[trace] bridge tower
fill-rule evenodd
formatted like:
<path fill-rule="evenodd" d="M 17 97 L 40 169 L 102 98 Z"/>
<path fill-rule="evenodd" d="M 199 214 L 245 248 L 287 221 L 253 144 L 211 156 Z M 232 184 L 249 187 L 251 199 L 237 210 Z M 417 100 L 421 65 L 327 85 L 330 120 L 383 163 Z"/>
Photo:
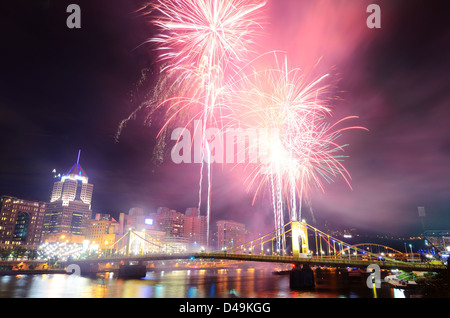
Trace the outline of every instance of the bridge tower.
<path fill-rule="evenodd" d="M 294 221 L 291 223 L 292 241 L 292 251 L 293 257 L 300 257 L 300 253 L 309 253 L 309 248 L 307 230 L 306 225 L 304 222 Z"/>

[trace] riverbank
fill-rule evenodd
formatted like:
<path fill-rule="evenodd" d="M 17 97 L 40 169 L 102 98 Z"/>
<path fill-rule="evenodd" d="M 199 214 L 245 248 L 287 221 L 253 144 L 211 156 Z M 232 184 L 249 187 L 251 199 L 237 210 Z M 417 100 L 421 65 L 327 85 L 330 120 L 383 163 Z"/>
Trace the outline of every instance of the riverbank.
<path fill-rule="evenodd" d="M 417 280 L 417 285 L 418 285 L 416 289 L 426 298 L 450 298 L 450 268 L 445 271 L 443 271 L 435 275 L 422 278 Z"/>

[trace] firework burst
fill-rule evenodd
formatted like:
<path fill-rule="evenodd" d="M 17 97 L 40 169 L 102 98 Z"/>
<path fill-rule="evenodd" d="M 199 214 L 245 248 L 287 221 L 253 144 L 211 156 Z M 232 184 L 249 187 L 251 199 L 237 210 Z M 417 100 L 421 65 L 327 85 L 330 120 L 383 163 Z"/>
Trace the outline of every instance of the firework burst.
<path fill-rule="evenodd" d="M 266 3 L 262 1 L 242 0 L 158 0 L 154 7 L 160 13 L 158 18 L 154 20 L 154 24 L 162 31 L 159 35 L 149 40 L 157 44 L 160 51 L 160 60 L 168 62 L 167 69 L 172 70 L 179 70 L 188 77 L 197 68 L 203 74 L 213 76 L 215 71 L 219 73 L 230 67 L 236 68 L 238 62 L 245 59 L 254 40 L 256 30 L 262 28 L 258 22 L 259 11 Z"/>
<path fill-rule="evenodd" d="M 255 187 L 255 199 L 259 191 L 268 185 L 271 190 L 276 229 L 284 225 L 284 212 L 287 208 L 291 221 L 300 220 L 303 197 L 315 186 L 324 191 L 324 182 L 331 182 L 338 177 L 342 177 L 350 187 L 350 175 L 342 163 L 345 156 L 341 153 L 347 145 L 341 145 L 336 142 L 345 130 L 366 128 L 358 126 L 344 126 L 345 122 L 358 117 L 352 116 L 346 117 L 331 125 L 326 121 L 332 112 L 327 95 L 330 86 L 324 83 L 328 74 L 309 82 L 302 71 L 298 69 L 289 70 L 286 59 L 282 66 L 271 68 L 245 76 L 236 84 L 242 88 L 236 89 L 238 104 L 236 118 L 237 125 L 247 127 L 256 127 L 260 133 L 257 144 L 252 144 L 259 149 L 251 149 L 247 151 L 258 151 L 260 160 L 256 165 L 247 165 L 250 171 L 247 181 L 250 187 Z"/>
<path fill-rule="evenodd" d="M 265 5 L 265 1 L 245 0 L 158 0 L 151 6 L 158 16 L 152 23 L 161 31 L 158 35 L 147 41 L 156 44 L 159 54 L 159 61 L 166 64 L 162 67 L 162 72 L 176 78 L 170 90 L 175 92 L 174 96 L 163 101 L 158 107 L 162 105 L 169 105 L 168 110 L 169 115 L 163 127 L 164 128 L 175 118 L 181 114 L 188 113 L 190 118 L 189 122 L 195 119 L 202 119 L 202 161 L 200 171 L 198 208 L 201 209 L 204 162 L 210 155 L 206 134 L 207 125 L 211 121 L 217 122 L 214 118 L 214 114 L 218 105 L 222 105 L 220 100 L 223 93 L 226 74 L 237 70 L 239 64 L 243 62 L 253 41 L 256 29 L 260 28 L 258 21 L 259 10 Z M 209 225 L 211 196 L 211 173 L 210 160 L 207 160 L 207 239 L 209 243 Z M 186 95 L 180 95 L 180 91 L 185 91 Z"/>

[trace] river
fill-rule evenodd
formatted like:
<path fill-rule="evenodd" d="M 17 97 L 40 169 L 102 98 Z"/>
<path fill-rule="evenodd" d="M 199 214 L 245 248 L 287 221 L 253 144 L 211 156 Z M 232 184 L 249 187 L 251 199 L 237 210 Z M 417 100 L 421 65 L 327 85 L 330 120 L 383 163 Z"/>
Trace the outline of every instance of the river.
<path fill-rule="evenodd" d="M 272 266 L 220 269 L 164 270 L 148 271 L 146 278 L 125 280 L 115 278 L 113 272 L 91 278 L 72 275 L 58 274 L 0 276 L 0 298 L 374 298 L 374 290 L 367 288 L 364 281 L 343 282 L 336 271 L 325 271 L 319 276 L 315 274 L 316 285 L 314 289 L 305 291 L 291 290 L 289 286 L 289 275 L 274 275 Z M 384 281 L 376 293 L 377 298 L 405 298 L 403 290 L 390 288 Z"/>

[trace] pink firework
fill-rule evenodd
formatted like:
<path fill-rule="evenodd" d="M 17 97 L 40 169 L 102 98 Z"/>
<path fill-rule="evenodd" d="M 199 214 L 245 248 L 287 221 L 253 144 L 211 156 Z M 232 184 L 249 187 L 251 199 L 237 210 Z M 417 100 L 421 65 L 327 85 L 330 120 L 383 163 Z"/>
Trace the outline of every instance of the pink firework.
<path fill-rule="evenodd" d="M 162 31 L 159 35 L 150 40 L 158 45 L 160 52 L 160 60 L 168 62 L 167 69 L 174 70 L 180 70 L 184 73 L 189 73 L 198 70 L 205 73 L 212 73 L 217 68 L 223 70 L 229 67 L 236 67 L 236 63 L 245 59 L 253 42 L 256 30 L 261 28 L 258 22 L 259 11 L 266 3 L 262 1 L 248 0 L 160 0 L 153 6 L 160 14 L 153 22 Z"/>
<path fill-rule="evenodd" d="M 194 118 L 202 118 L 203 122 L 202 161 L 200 172 L 199 191 L 199 211 L 201 206 L 201 198 L 203 178 L 204 158 L 211 156 L 205 133 L 207 125 L 214 117 L 215 111 L 225 90 L 224 85 L 227 73 L 239 69 L 238 65 L 243 62 L 253 41 L 256 30 L 261 28 L 258 22 L 259 10 L 265 5 L 265 1 L 251 0 L 158 0 L 151 6 L 157 15 L 153 23 L 160 31 L 158 35 L 148 41 L 157 45 L 161 62 L 166 63 L 161 70 L 176 79 L 170 89 L 175 95 L 162 102 L 159 106 L 170 104 L 168 111 L 169 114 L 163 128 L 176 117 L 183 113 L 188 113 L 191 122 Z M 209 242 L 210 195 L 211 189 L 211 168 L 208 162 L 207 170 L 208 174 L 207 221 L 208 226 L 207 233 Z"/>
<path fill-rule="evenodd" d="M 257 149 L 260 159 L 257 165 L 248 165 L 250 172 L 248 179 L 249 186 L 256 187 L 255 198 L 260 189 L 266 185 L 271 189 L 275 214 L 276 227 L 280 227 L 283 223 L 283 205 L 287 202 L 291 220 L 299 220 L 301 216 L 301 206 L 303 195 L 313 187 L 317 187 L 324 191 L 324 181 L 331 182 L 337 177 L 341 177 L 349 184 L 350 176 L 342 162 L 345 156 L 341 154 L 345 146 L 336 143 L 342 132 L 351 129 L 366 129 L 359 126 L 346 126 L 338 128 L 347 121 L 358 117 L 354 116 L 345 117 L 331 126 L 326 120 L 332 111 L 325 97 L 328 92 L 328 85 L 323 84 L 327 75 L 322 76 L 310 82 L 306 80 L 302 71 L 298 69 L 289 70 L 286 60 L 282 67 L 272 68 L 259 72 L 254 72 L 244 78 L 238 83 L 242 88 L 238 91 L 239 109 L 236 113 L 237 124 L 241 127 L 254 127 L 259 128 L 258 132 L 265 132 L 258 136 Z"/>

